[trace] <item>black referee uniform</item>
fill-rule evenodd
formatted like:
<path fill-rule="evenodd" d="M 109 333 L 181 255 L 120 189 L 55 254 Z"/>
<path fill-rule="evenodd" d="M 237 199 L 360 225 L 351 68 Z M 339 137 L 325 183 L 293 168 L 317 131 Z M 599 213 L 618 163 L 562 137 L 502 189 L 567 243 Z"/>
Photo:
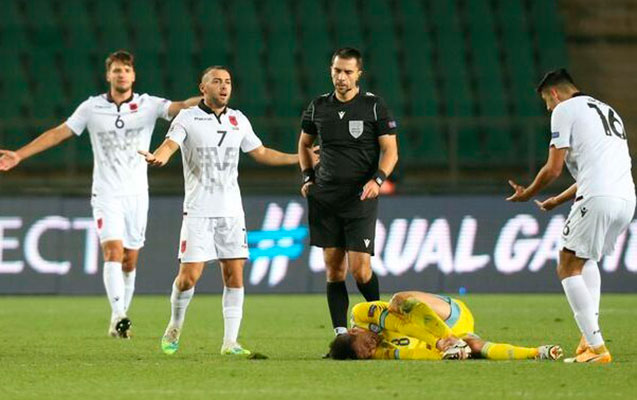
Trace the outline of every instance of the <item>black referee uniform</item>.
<path fill-rule="evenodd" d="M 354 98 L 344 103 L 338 100 L 333 92 L 316 98 L 303 113 L 302 128 L 307 135 L 318 136 L 320 147 L 320 165 L 317 169 L 314 184 L 309 186 L 307 197 L 309 212 L 310 240 L 311 245 L 323 248 L 335 247 L 347 250 L 374 254 L 375 227 L 377 216 L 378 198 L 360 200 L 363 187 L 377 173 L 380 154 L 379 135 L 396 135 L 396 123 L 382 98 L 371 93 L 360 91 Z"/>

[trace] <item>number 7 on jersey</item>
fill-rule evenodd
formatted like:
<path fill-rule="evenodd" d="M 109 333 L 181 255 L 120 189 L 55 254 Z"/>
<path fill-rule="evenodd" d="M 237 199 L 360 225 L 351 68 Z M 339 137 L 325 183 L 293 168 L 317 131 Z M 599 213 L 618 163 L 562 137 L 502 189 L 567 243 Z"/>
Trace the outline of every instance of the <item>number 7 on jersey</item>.
<path fill-rule="evenodd" d="M 219 134 L 221 134 L 221 137 L 219 141 L 218 146 L 221 146 L 226 136 L 227 132 L 226 130 L 222 131 L 220 130 L 216 132 Z"/>

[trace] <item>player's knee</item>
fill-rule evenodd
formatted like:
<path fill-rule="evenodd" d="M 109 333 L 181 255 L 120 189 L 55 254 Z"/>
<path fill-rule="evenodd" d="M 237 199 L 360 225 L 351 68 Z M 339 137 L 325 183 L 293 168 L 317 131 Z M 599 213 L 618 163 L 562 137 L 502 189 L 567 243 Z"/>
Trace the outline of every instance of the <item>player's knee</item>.
<path fill-rule="evenodd" d="M 103 245 L 103 255 L 105 261 L 114 262 L 123 262 L 124 258 L 124 250 L 120 243 L 107 243 Z"/>
<path fill-rule="evenodd" d="M 335 282 L 344 281 L 346 278 L 346 269 L 344 268 L 327 268 L 326 271 L 326 277 L 328 282 Z"/>
<path fill-rule="evenodd" d="M 125 259 L 124 260 L 122 264 L 122 268 L 123 272 L 128 273 L 133 272 L 136 268 L 136 264 L 134 261 Z"/>
<path fill-rule="evenodd" d="M 366 283 L 370 280 L 371 276 L 371 268 L 367 268 L 361 267 L 362 268 L 352 269 L 352 275 L 356 282 L 361 283 Z"/>
<path fill-rule="evenodd" d="M 243 287 L 243 282 L 242 275 L 234 273 L 230 273 L 228 274 L 224 274 L 224 278 L 225 286 L 231 288 L 239 288 Z"/>
<path fill-rule="evenodd" d="M 579 272 L 574 268 L 565 263 L 559 263 L 556 271 L 559 279 L 561 280 L 578 274 L 582 272 L 580 270 Z"/>
<path fill-rule="evenodd" d="M 192 289 L 195 285 L 197 281 L 197 279 L 194 275 L 190 274 L 180 274 L 175 282 L 175 283 L 177 287 L 180 291 L 184 291 Z"/>

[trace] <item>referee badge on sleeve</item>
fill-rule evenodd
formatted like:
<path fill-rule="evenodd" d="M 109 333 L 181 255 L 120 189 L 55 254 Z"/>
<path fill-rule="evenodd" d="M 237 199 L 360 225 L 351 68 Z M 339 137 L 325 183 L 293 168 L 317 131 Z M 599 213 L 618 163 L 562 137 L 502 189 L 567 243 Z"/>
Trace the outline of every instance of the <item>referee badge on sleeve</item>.
<path fill-rule="evenodd" d="M 362 135 L 364 128 L 364 124 L 362 120 L 357 120 L 359 121 L 352 120 L 354 121 L 349 121 L 349 131 L 350 135 L 356 139 Z"/>

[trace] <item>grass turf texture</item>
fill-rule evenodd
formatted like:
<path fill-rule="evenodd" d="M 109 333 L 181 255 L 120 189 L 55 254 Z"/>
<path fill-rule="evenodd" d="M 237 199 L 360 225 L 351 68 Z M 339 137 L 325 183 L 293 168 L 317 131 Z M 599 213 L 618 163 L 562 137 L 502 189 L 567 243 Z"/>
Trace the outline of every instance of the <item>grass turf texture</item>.
<path fill-rule="evenodd" d="M 218 355 L 223 332 L 219 296 L 196 295 L 189 309 L 178 353 L 170 357 L 160 352 L 159 342 L 169 316 L 169 296 L 136 296 L 131 313 L 135 337 L 127 341 L 107 337 L 108 305 L 104 297 L 0 297 L 0 346 L 0 399 L 62 398 L 67 399 L 126 398 L 137 399 L 312 399 L 329 398 L 348 399 L 429 398 L 462 399 L 484 398 L 563 399 L 617 399 L 634 398 L 637 339 L 634 335 L 637 295 L 602 295 L 602 327 L 614 358 L 612 365 L 569 365 L 559 362 L 469 360 L 465 362 L 379 361 L 336 361 L 320 359 L 332 337 L 325 298 L 318 295 L 261 296 L 247 294 L 241 339 L 245 347 L 269 356 L 264 360 L 251 360 Z M 578 333 L 565 298 L 560 295 L 472 295 L 463 297 L 476 316 L 476 333 L 493 340 L 531 346 L 547 343 L 560 343 L 570 356 L 578 340 Z"/>

